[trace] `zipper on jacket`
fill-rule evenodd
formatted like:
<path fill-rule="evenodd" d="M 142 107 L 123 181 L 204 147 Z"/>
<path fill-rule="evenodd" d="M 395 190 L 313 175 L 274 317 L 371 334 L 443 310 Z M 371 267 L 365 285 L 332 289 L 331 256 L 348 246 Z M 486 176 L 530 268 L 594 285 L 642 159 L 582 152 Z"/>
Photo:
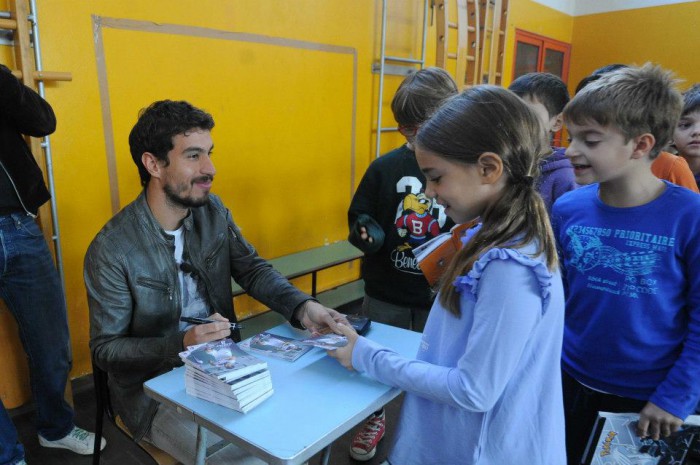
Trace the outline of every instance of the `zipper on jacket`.
<path fill-rule="evenodd" d="M 4 166 L 2 162 L 0 160 L 0 165 L 7 176 L 8 180 L 9 179 L 12 186 L 22 207 L 28 216 L 29 216 L 36 219 L 37 215 L 30 212 L 27 208 L 22 199 L 14 182 L 14 181 L 7 170 Z"/>
<path fill-rule="evenodd" d="M 226 238 L 224 238 L 221 242 L 218 247 L 211 252 L 204 261 L 205 265 L 207 268 L 211 268 L 213 262 L 216 256 L 220 251 L 223 247 L 224 243 L 226 242 Z"/>
<path fill-rule="evenodd" d="M 156 290 L 163 291 L 168 294 L 168 299 L 171 300 L 173 299 L 173 292 L 171 287 L 158 281 L 153 280 L 146 278 L 137 278 L 137 284 L 141 285 L 148 288 Z"/>

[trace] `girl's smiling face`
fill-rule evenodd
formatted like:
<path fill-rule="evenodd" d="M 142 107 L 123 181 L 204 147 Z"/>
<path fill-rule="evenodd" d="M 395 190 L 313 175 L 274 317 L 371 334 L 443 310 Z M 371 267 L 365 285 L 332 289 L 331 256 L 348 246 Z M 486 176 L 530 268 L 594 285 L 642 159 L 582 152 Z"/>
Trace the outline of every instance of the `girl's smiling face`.
<path fill-rule="evenodd" d="M 445 213 L 456 223 L 464 223 L 481 216 L 486 209 L 496 201 L 503 187 L 502 162 L 496 154 L 483 153 L 476 164 L 466 164 L 450 160 L 419 146 L 415 150 L 417 161 L 426 178 L 425 196 L 434 198 L 436 202 L 445 208 Z"/>

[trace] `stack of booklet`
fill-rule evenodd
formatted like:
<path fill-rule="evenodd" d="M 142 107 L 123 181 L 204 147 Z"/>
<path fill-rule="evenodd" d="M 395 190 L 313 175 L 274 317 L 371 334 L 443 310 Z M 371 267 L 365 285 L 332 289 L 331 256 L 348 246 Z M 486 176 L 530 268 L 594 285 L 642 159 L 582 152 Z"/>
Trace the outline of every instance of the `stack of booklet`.
<path fill-rule="evenodd" d="M 224 339 L 190 347 L 179 355 L 186 365 L 185 378 L 185 385 L 187 394 L 245 413 L 251 410 L 273 394 L 271 378 L 267 363 L 240 349 L 232 339 Z"/>

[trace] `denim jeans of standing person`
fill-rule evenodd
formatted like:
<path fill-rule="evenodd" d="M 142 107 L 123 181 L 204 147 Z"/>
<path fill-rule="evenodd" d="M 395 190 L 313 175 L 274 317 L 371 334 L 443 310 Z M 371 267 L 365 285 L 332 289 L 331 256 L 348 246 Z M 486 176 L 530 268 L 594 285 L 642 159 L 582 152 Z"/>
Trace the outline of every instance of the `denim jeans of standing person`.
<path fill-rule="evenodd" d="M 0 296 L 17 321 L 19 336 L 27 356 L 30 373 L 30 383 L 35 408 L 37 432 L 47 440 L 58 440 L 70 433 L 74 426 L 74 412 L 63 396 L 71 364 L 71 358 L 66 310 L 60 279 L 44 237 L 34 219 L 23 212 L 0 216 Z M 0 464 L 12 464 L 22 458 L 22 448 L 17 443 L 17 433 L 5 409 L 1 405 L 0 420 Z"/>

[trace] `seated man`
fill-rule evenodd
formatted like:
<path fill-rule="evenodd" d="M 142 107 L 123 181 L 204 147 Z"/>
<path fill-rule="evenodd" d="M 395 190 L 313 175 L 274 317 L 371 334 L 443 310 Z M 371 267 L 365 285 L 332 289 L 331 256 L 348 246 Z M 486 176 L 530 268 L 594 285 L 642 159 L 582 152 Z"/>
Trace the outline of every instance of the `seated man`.
<path fill-rule="evenodd" d="M 215 173 L 211 158 L 213 119 L 209 114 L 183 101 L 165 101 L 154 103 L 142 112 L 129 137 L 130 150 L 144 186 L 142 193 L 108 222 L 93 240 L 86 255 L 84 273 L 90 313 L 91 331 L 90 347 L 97 364 L 108 373 L 114 406 L 136 441 L 145 439 L 187 465 L 195 460 L 196 425 L 171 409 L 147 397 L 142 386 L 144 382 L 181 364 L 178 354 L 187 346 L 224 338 L 231 334 L 229 321 L 235 321 L 231 290 L 231 276 L 251 295 L 287 318 L 293 325 L 314 330 L 327 326 L 337 331 L 336 322 L 345 320 L 338 312 L 326 308 L 293 286 L 267 263 L 244 238 L 220 199 L 209 193 Z M 207 463 L 260 463 L 257 459 L 242 458 L 243 452 L 230 445 Z M 191 326 L 179 321 L 181 316 L 210 318 L 216 322 Z M 209 433 L 211 444 L 220 439 Z"/>

